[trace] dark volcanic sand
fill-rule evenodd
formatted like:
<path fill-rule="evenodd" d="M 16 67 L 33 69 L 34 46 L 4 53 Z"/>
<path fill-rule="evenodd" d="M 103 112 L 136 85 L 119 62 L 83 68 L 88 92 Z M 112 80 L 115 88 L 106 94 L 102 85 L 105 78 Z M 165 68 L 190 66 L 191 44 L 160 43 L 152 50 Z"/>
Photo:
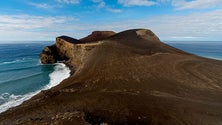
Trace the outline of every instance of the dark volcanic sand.
<path fill-rule="evenodd" d="M 118 124 L 131 125 L 141 124 L 148 125 L 222 125 L 222 62 L 204 58 L 193 55 L 174 48 L 160 42 L 158 38 L 149 30 L 129 30 L 115 35 L 105 40 L 104 43 L 96 47 L 89 55 L 86 59 L 84 64 L 80 66 L 72 76 L 50 90 L 42 92 L 36 96 L 17 107 L 11 109 L 0 115 L 0 124 L 57 124 L 74 125 L 97 124 L 104 123 L 118 125 Z"/>

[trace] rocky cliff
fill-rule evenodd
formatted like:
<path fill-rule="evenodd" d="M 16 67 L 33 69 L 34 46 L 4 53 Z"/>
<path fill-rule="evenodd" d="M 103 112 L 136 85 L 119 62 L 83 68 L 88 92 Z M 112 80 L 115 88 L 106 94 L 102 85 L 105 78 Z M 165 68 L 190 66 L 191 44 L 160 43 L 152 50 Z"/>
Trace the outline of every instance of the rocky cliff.
<path fill-rule="evenodd" d="M 56 38 L 56 42 L 54 45 L 45 47 L 40 55 L 40 57 L 41 63 L 46 64 L 50 64 L 58 62 L 63 62 L 67 64 L 68 66 L 73 67 L 77 67 L 81 64 L 82 64 L 84 58 L 90 50 L 94 48 L 96 46 L 102 43 L 100 41 L 109 37 L 115 34 L 114 32 L 110 31 L 94 31 L 93 33 L 88 36 L 79 40 L 66 36 L 61 36 Z"/>
<path fill-rule="evenodd" d="M 152 31 L 144 29 L 135 29 L 118 33 L 104 40 L 86 55 L 74 74 L 69 78 L 60 83 L 59 85 L 49 90 L 44 91 L 17 107 L 11 109 L 5 112 L 0 115 L 0 123 L 5 124 L 62 124 L 66 125 L 71 124 L 82 125 L 86 125 L 90 124 L 95 125 L 187 125 L 222 125 L 222 62 L 197 56 L 180 50 L 163 43 L 159 39 Z"/>

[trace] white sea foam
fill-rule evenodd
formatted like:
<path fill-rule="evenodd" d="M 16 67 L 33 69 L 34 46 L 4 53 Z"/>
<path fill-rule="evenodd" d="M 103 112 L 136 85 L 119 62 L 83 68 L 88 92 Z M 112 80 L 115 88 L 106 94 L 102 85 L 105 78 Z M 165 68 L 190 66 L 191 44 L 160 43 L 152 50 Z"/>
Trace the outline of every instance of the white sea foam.
<path fill-rule="evenodd" d="M 70 75 L 70 71 L 68 67 L 67 67 L 62 63 L 57 63 L 55 67 L 54 66 L 54 71 L 51 73 L 49 75 L 50 80 L 49 83 L 40 90 L 38 90 L 34 92 L 29 93 L 24 95 L 17 95 L 6 93 L 0 95 L 0 104 L 3 104 L 1 105 L 0 106 L 0 113 L 1 113 L 9 109 L 9 108 L 17 106 L 21 104 L 25 101 L 29 99 L 40 92 L 41 92 L 41 90 L 46 90 L 51 88 L 57 85 L 63 80 L 69 77 Z"/>

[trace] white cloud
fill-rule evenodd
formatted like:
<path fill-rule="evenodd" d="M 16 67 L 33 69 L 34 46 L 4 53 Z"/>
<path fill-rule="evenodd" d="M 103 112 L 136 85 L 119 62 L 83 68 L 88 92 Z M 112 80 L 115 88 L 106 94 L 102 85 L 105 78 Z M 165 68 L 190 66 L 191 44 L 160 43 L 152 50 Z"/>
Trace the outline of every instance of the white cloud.
<path fill-rule="evenodd" d="M 92 2 L 99 4 L 96 6 L 100 9 L 104 9 L 109 12 L 116 13 L 120 13 L 123 11 L 121 9 L 117 9 L 106 6 L 106 2 L 105 4 L 104 0 L 92 0 Z"/>
<path fill-rule="evenodd" d="M 158 3 L 153 1 L 147 0 L 118 0 L 118 3 L 123 5 L 124 6 L 151 6 L 156 4 Z"/>
<path fill-rule="evenodd" d="M 13 30 L 17 29 L 22 30 L 27 30 L 37 28 L 46 28 L 56 24 L 62 24 L 70 20 L 74 20 L 74 18 L 68 17 L 64 17 L 60 16 L 56 17 L 49 17 L 39 16 L 21 15 L 0 15 L 0 30 L 5 29 L 3 30 L 8 30 L 12 29 Z"/>
<path fill-rule="evenodd" d="M 29 2 L 25 3 L 32 6 L 33 6 L 37 8 L 44 9 L 48 9 L 59 8 L 63 6 L 64 5 L 59 5 L 59 3 L 70 4 L 79 4 L 80 2 L 80 0 L 54 0 L 58 3 L 53 4 L 43 3 Z"/>
<path fill-rule="evenodd" d="M 80 0 L 56 0 L 56 2 L 70 4 L 79 4 L 80 2 Z"/>
<path fill-rule="evenodd" d="M 123 11 L 120 9 L 115 9 L 107 7 L 106 10 L 113 13 L 121 13 Z"/>
<path fill-rule="evenodd" d="M 159 3 L 171 2 L 173 0 L 157 0 L 158 4 Z"/>
<path fill-rule="evenodd" d="M 138 28 L 146 28 L 150 29 L 160 37 L 160 39 L 165 40 L 221 40 L 222 38 L 221 33 L 222 35 L 222 10 L 217 10 L 219 11 L 215 11 L 204 13 L 193 13 L 188 15 L 178 16 L 174 15 L 170 16 L 157 16 L 155 17 L 137 20 L 129 20 L 112 22 L 104 21 L 97 24 L 99 25 L 87 25 L 83 26 L 81 31 L 85 30 L 86 33 L 86 31 L 99 30 L 113 30 L 118 32 L 121 31 L 129 29 Z"/>
<path fill-rule="evenodd" d="M 31 2 L 29 3 L 28 4 L 37 8 L 45 9 L 49 9 L 54 7 L 45 3 L 35 3 Z"/>
<path fill-rule="evenodd" d="M 49 17 L 41 16 L 21 15 L 0 15 L 0 31 L 1 41 L 4 40 L 13 40 L 14 38 L 17 39 L 30 40 L 30 39 L 34 40 L 38 40 L 44 37 L 44 39 L 54 39 L 55 37 L 63 32 L 69 32 L 72 31 L 66 28 L 64 29 L 63 27 L 74 22 L 78 20 L 78 19 L 71 17 L 67 17 L 61 16 L 53 17 L 47 16 Z"/>
<path fill-rule="evenodd" d="M 221 7 L 222 1 L 222 0 L 194 0 L 190 1 L 182 0 L 172 0 L 172 5 L 176 7 L 176 9 L 180 10 L 191 9 L 204 9 L 209 8 L 216 7 L 220 5 Z"/>
<path fill-rule="evenodd" d="M 177 36 L 177 39 L 181 38 L 192 39 L 196 40 L 197 39 L 203 39 L 201 40 L 210 39 L 218 39 L 218 38 L 222 39 L 221 35 L 219 34 L 222 34 L 222 21 L 221 23 L 222 17 L 222 10 L 218 10 L 220 11 L 214 11 L 206 13 L 194 13 L 189 15 L 179 16 L 168 16 L 158 17 L 148 20 L 146 24 L 143 24 L 147 26 L 148 26 L 155 31 L 162 37 L 165 39 L 175 39 Z"/>
<path fill-rule="evenodd" d="M 63 35 L 68 35 L 72 37 L 79 38 L 83 37 L 87 35 L 92 31 L 97 30 L 112 30 L 117 32 L 129 29 L 138 28 L 144 28 L 151 29 L 155 33 L 163 40 L 221 40 L 222 38 L 221 33 L 222 35 L 222 10 L 218 10 L 205 13 L 194 13 L 186 15 L 180 16 L 176 15 L 166 16 L 158 16 L 150 18 L 150 17 L 134 20 L 124 20 L 120 21 L 118 20 L 114 21 L 104 20 L 98 21 L 96 24 L 88 22 L 89 23 L 78 21 L 76 18 L 59 16 L 60 17 L 46 17 L 40 16 L 20 15 L 16 15 L 12 16 L 8 15 L 0 15 L 0 34 L 1 40 L 11 40 L 15 39 L 30 40 L 53 39 L 58 36 Z"/>
<path fill-rule="evenodd" d="M 166 3 L 168 3 L 170 4 L 178 10 L 196 9 L 205 9 L 217 7 L 222 6 L 222 0 L 154 0 L 156 1 L 152 0 L 118 0 L 118 3 L 128 7 L 131 6 L 149 6 L 158 5 L 162 5 Z"/>
<path fill-rule="evenodd" d="M 102 0 L 91 0 L 95 3 L 98 3 L 98 8 L 102 8 L 105 7 L 106 3 Z"/>

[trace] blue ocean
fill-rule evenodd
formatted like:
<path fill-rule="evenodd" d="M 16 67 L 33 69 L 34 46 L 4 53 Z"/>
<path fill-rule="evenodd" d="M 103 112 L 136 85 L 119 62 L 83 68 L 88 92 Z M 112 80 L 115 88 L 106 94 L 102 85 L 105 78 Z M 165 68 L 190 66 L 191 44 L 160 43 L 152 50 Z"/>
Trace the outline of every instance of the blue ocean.
<path fill-rule="evenodd" d="M 39 60 L 39 55 L 43 48 L 48 45 L 50 45 L 54 42 L 42 42 L 40 43 L 31 43 L 9 44 L 0 44 L 0 113 L 6 110 L 11 107 L 21 104 L 24 101 L 30 98 L 34 95 L 38 93 L 42 90 L 48 89 L 56 85 L 66 78 L 69 77 L 70 73 L 69 69 L 65 65 L 60 63 L 52 65 L 42 65 Z"/>
<path fill-rule="evenodd" d="M 70 76 L 70 71 L 65 65 L 60 63 L 52 65 L 42 65 L 39 60 L 39 55 L 43 48 L 48 45 L 50 45 L 54 42 L 42 42 L 40 43 L 31 43 L 9 44 L 0 44 L 0 113 L 7 110 L 11 107 L 16 106 L 20 104 L 24 101 L 30 99 L 34 95 L 38 93 L 42 90 L 48 89 L 60 83 L 64 79 Z M 175 47 L 194 54 L 209 58 L 213 58 L 215 59 L 222 60 L 222 42 L 179 42 L 165 42 Z"/>
<path fill-rule="evenodd" d="M 179 41 L 181 42 L 164 42 L 172 46 L 185 51 L 190 53 L 204 57 L 209 58 L 220 60 L 222 60 L 222 42 L 216 41 L 217 42 L 213 41 L 210 42 L 206 41 L 189 42 Z"/>

